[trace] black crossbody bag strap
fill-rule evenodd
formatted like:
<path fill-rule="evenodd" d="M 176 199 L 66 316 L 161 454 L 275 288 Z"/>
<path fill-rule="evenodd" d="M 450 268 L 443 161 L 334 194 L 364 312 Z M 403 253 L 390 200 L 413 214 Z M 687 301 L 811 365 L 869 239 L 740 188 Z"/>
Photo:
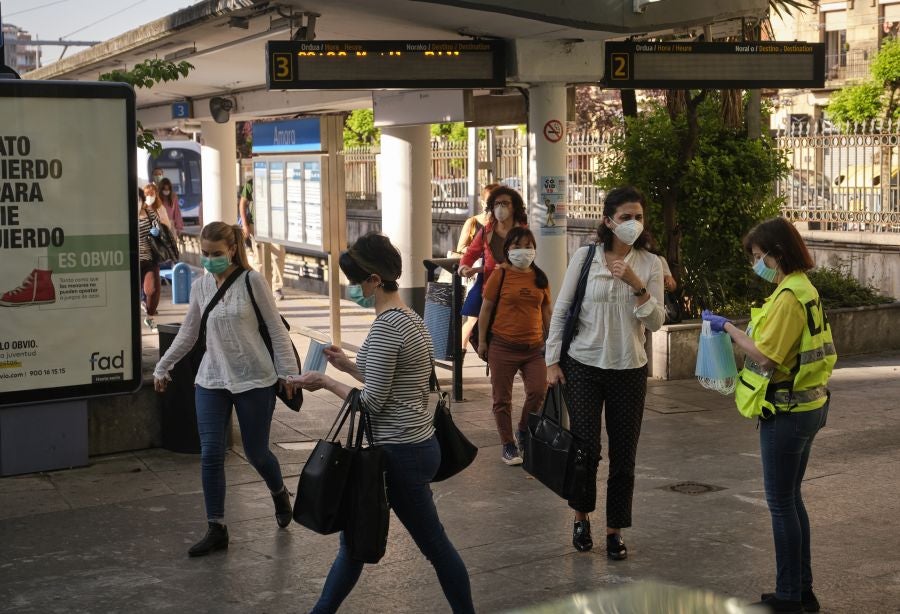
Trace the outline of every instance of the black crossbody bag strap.
<path fill-rule="evenodd" d="M 565 355 L 572 340 L 576 333 L 576 324 L 580 313 L 581 307 L 586 291 L 586 286 L 590 268 L 596 254 L 597 244 L 595 243 L 589 246 L 584 263 L 582 264 L 572 303 L 569 308 L 567 318 L 574 319 L 570 328 L 571 334 L 563 337 L 561 355 Z"/>
<path fill-rule="evenodd" d="M 198 340 L 202 339 L 205 344 L 205 338 L 207 321 L 211 311 L 220 300 L 228 289 L 245 270 L 241 268 L 237 268 L 222 284 L 207 305 L 201 319 L 200 330 L 198 336 Z"/>

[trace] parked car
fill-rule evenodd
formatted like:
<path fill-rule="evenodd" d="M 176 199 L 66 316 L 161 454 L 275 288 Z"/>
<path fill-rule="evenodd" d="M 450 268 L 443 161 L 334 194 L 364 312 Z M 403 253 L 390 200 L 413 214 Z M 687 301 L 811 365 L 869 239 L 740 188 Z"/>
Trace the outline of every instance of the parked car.
<path fill-rule="evenodd" d="M 450 179 L 431 179 L 432 203 L 432 209 L 438 209 L 453 212 L 464 212 L 468 211 L 469 202 L 468 189 L 468 180 L 465 178 L 454 178 Z"/>

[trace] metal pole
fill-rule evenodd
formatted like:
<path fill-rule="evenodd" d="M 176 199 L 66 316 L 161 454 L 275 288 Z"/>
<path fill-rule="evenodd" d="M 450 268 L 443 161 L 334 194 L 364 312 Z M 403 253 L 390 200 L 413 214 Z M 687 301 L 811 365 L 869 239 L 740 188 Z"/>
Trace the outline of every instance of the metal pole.
<path fill-rule="evenodd" d="M 457 265 L 452 266 L 452 294 L 451 335 L 453 342 L 453 369 L 452 373 L 453 401 L 463 401 L 463 350 L 461 336 L 462 317 L 461 313 L 462 303 L 462 284 Z"/>

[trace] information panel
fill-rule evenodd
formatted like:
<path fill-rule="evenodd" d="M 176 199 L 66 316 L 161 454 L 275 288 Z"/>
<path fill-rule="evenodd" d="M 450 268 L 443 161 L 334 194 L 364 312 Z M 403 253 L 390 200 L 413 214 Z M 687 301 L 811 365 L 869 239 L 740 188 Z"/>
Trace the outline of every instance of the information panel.
<path fill-rule="evenodd" d="M 257 222 L 255 235 L 261 240 L 319 251 L 323 250 L 322 233 L 321 155 L 260 156 L 254 163 L 254 205 Z"/>
<path fill-rule="evenodd" d="M 691 89 L 714 88 L 718 89 L 793 88 L 824 88 L 825 78 L 825 45 L 820 43 L 756 41 L 735 43 L 669 42 L 606 42 L 604 85 L 615 88 L 630 89 Z"/>
<path fill-rule="evenodd" d="M 133 392 L 141 385 L 141 364 L 138 279 L 137 195 L 134 94 L 130 87 L 118 84 L 0 80 L 0 311 L 0 406 Z M 85 189 L 85 177 L 96 178 L 89 189 Z"/>
<path fill-rule="evenodd" d="M 394 41 L 268 41 L 267 46 L 267 78 L 269 90 L 330 89 L 447 88 L 497 88 L 505 86 L 505 49 L 503 41 L 493 40 Z"/>

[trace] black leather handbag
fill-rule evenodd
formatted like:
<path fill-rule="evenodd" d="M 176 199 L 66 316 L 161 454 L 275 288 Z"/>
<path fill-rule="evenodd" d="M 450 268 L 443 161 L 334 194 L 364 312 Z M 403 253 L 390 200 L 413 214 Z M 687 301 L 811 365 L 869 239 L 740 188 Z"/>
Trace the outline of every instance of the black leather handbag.
<path fill-rule="evenodd" d="M 431 481 L 436 482 L 447 479 L 461 472 L 473 462 L 479 449 L 465 437 L 453 421 L 448 402 L 448 393 L 441 391 L 435 372 L 433 370 L 431 378 L 431 387 L 438 395 L 433 422 L 436 438 L 440 446 L 441 454 L 440 466 Z"/>
<path fill-rule="evenodd" d="M 249 272 L 245 279 L 246 287 L 256 315 L 260 334 L 268 351 L 274 362 L 274 352 L 270 334 L 262 316 L 253 294 L 249 279 Z M 297 389 L 289 399 L 287 395 L 276 383 L 276 394 L 281 401 L 291 410 L 299 412 L 303 402 L 302 390 Z M 301 368 L 302 362 L 292 340 L 291 344 L 294 356 L 297 364 L 298 374 L 301 373 Z M 279 316 L 286 330 L 290 332 L 290 326 L 283 316 Z"/>
<path fill-rule="evenodd" d="M 565 500 L 572 499 L 586 488 L 588 476 L 588 462 L 587 453 L 582 441 L 562 426 L 562 414 L 567 411 L 561 383 L 548 390 L 541 413 L 529 415 L 529 435 L 526 439 L 523 469 Z"/>
<path fill-rule="evenodd" d="M 326 437 L 319 440 L 301 472 L 293 509 L 293 519 L 298 523 L 320 534 L 330 534 L 345 528 L 346 520 L 345 490 L 348 483 L 354 454 L 352 446 L 359 391 L 354 389 L 345 401 Z M 346 448 L 339 440 L 340 431 L 349 418 L 349 428 Z"/>
<path fill-rule="evenodd" d="M 390 508 L 387 496 L 386 471 L 386 460 L 383 450 L 374 444 L 368 412 L 361 408 L 358 413 L 360 417 L 345 496 L 346 523 L 344 529 L 344 533 L 350 558 L 365 563 L 373 564 L 379 562 L 386 552 L 386 548 L 390 516 Z M 363 436 L 369 445 L 363 448 Z"/>

